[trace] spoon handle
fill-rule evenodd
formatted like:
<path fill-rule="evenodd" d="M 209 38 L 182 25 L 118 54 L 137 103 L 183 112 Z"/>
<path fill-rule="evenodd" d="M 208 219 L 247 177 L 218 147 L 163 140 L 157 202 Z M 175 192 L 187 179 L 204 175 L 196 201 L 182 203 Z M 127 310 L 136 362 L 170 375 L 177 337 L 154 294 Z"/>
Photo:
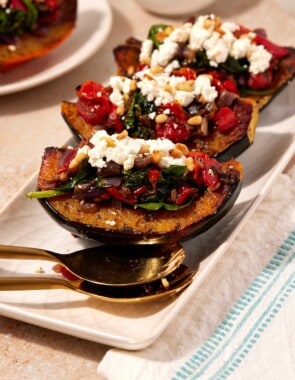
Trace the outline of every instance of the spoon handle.
<path fill-rule="evenodd" d="M 31 290 L 57 289 L 67 289 L 76 290 L 77 285 L 74 284 L 62 279 L 46 277 L 2 277 L 0 280 L 0 291 Z"/>
<path fill-rule="evenodd" d="M 0 258 L 7 259 L 21 259 L 42 260 L 46 259 L 52 261 L 58 262 L 58 259 L 53 256 L 51 252 L 41 249 L 37 248 L 25 247 L 16 246 L 4 245 L 0 245 Z"/>

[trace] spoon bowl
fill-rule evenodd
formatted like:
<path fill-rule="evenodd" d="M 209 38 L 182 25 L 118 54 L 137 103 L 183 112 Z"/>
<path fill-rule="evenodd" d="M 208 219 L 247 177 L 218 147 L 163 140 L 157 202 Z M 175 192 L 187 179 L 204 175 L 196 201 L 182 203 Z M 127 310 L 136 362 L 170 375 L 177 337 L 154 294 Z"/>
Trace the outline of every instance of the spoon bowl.
<path fill-rule="evenodd" d="M 79 279 L 83 279 L 98 285 L 122 287 L 138 285 L 142 285 L 165 277 L 178 268 L 185 258 L 185 254 L 183 248 L 177 244 L 171 245 L 127 245 L 101 246 L 88 248 L 68 254 L 63 254 L 37 248 L 0 245 L 0 258 L 13 259 L 50 260 L 60 264 Z"/>

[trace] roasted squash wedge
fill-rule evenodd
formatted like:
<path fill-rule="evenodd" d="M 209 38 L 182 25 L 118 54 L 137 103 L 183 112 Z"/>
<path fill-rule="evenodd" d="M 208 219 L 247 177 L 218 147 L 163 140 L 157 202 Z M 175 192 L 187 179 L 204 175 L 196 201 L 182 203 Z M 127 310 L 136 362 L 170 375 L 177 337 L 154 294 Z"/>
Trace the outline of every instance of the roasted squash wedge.
<path fill-rule="evenodd" d="M 113 52 L 119 75 L 130 76 L 144 67 L 154 67 L 158 65 L 165 67 L 188 67 L 199 73 L 218 73 L 223 83 L 229 80 L 234 82 L 240 96 L 253 99 L 257 104 L 259 109 L 264 108 L 295 76 L 295 51 L 293 47 L 284 47 L 278 45 L 266 37 L 266 33 L 263 29 L 252 30 L 233 22 L 225 22 L 215 15 L 207 15 L 191 19 L 181 25 L 157 24 L 150 27 L 146 40 L 141 41 L 130 38 L 120 45 L 114 48 Z"/>
<path fill-rule="evenodd" d="M 12 0 L 3 5 L 0 5 L 0 72 L 5 72 L 23 63 L 42 56 L 53 50 L 69 37 L 75 26 L 77 14 L 77 0 L 55 0 L 51 1 L 17 0 Z"/>
<path fill-rule="evenodd" d="M 146 244 L 182 241 L 193 237 L 209 228 L 228 212 L 233 205 L 241 189 L 243 174 L 242 165 L 234 159 L 221 164 L 215 159 L 199 152 L 191 152 L 182 144 L 174 144 L 169 140 L 154 140 L 132 139 L 124 132 L 110 136 L 103 131 L 98 131 L 89 142 L 84 141 L 74 148 L 60 148 L 50 147 L 45 149 L 38 178 L 37 190 L 26 194 L 32 198 L 37 198 L 48 213 L 62 226 L 77 236 L 111 244 Z"/>

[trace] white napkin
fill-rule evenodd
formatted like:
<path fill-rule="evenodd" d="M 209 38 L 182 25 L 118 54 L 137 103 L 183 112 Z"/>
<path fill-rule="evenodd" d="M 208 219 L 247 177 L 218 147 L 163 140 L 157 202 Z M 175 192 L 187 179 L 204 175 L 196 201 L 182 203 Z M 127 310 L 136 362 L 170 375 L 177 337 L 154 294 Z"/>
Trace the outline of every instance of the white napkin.
<path fill-rule="evenodd" d="M 119 349 L 109 349 L 98 367 L 99 379 L 114 380 L 162 380 L 171 379 L 175 380 L 194 379 L 243 379 L 260 380 L 295 379 L 295 291 L 295 166 L 286 174 L 281 174 L 270 192 L 237 237 L 234 243 L 192 299 L 153 345 L 141 351 L 126 351 Z"/>

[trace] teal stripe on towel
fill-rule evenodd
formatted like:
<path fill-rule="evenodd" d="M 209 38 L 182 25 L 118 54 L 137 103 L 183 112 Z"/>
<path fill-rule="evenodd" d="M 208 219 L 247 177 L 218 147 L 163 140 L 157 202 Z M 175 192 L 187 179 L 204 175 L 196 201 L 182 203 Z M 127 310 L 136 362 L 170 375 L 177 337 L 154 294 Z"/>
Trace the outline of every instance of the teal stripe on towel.
<path fill-rule="evenodd" d="M 273 286 L 287 267 L 295 258 L 295 231 L 292 231 L 280 247 L 274 256 L 232 308 L 216 330 L 209 338 L 176 373 L 171 380 L 190 380 L 200 378 L 214 364 L 216 360 L 221 354 L 251 315 L 260 304 L 265 295 L 269 293 Z M 294 272 L 282 286 L 270 304 L 265 308 L 240 345 L 231 356 L 214 375 L 210 375 L 209 379 L 224 379 L 230 375 L 239 365 L 252 348 L 259 338 L 262 333 L 279 311 L 282 304 L 288 297 L 295 288 L 295 276 Z"/>

